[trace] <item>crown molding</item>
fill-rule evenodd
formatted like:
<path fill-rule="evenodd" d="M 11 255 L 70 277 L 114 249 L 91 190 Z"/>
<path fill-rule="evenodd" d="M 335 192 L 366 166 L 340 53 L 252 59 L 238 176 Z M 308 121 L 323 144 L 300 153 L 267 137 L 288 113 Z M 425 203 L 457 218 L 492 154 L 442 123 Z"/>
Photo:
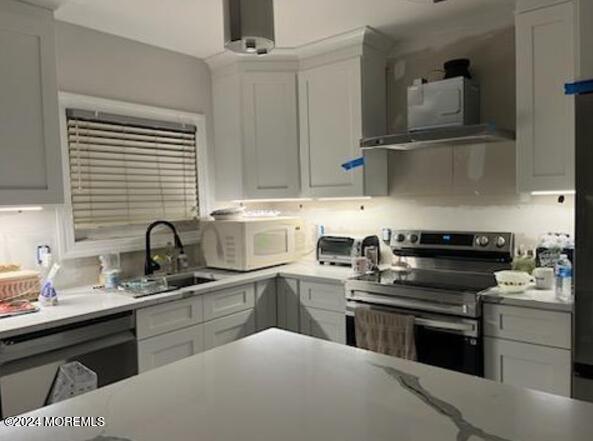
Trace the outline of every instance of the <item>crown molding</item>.
<path fill-rule="evenodd" d="M 299 66 L 308 68 L 322 63 L 330 57 L 339 59 L 358 56 L 362 56 L 365 49 L 371 49 L 387 56 L 395 45 L 395 41 L 389 37 L 373 28 L 367 26 L 316 41 L 294 48 L 276 48 L 269 54 L 262 57 L 238 54 L 230 51 L 226 51 L 204 59 L 215 76 L 237 72 L 265 70 L 297 70 Z"/>

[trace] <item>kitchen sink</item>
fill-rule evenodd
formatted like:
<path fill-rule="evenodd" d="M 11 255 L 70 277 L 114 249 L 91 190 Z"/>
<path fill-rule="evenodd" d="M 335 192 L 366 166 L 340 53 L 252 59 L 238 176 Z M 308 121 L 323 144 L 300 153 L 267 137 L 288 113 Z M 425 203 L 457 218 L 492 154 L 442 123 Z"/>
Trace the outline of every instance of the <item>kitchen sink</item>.
<path fill-rule="evenodd" d="M 186 273 L 157 277 L 159 276 L 144 277 L 139 279 L 131 280 L 122 283 L 121 289 L 133 295 L 134 298 L 138 298 L 165 293 L 187 287 L 200 285 L 216 281 L 216 279 L 202 276 L 198 276 L 193 273 Z"/>
<path fill-rule="evenodd" d="M 176 275 L 168 276 L 165 278 L 169 287 L 174 287 L 174 289 L 178 289 L 186 287 L 195 286 L 213 282 L 217 279 L 199 276 L 192 274 L 182 274 L 180 275 Z"/>

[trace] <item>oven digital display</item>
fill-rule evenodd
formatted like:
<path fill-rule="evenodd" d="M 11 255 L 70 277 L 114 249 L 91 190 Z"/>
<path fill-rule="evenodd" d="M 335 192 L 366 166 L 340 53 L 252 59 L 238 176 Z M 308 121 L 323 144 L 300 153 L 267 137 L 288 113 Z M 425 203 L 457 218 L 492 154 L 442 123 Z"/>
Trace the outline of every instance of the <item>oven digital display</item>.
<path fill-rule="evenodd" d="M 472 247 L 474 240 L 474 235 L 470 234 L 445 234 L 423 233 L 421 236 L 420 244 L 425 245 L 455 246 L 463 246 Z"/>

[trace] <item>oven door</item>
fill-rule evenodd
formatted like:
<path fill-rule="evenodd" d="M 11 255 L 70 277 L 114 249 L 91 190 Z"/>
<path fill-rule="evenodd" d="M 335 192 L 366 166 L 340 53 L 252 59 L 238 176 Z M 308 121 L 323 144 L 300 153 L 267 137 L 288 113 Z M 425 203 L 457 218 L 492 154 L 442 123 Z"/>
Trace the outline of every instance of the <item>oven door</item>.
<path fill-rule="evenodd" d="M 415 338 L 417 357 L 418 362 L 481 377 L 483 376 L 483 353 L 481 332 L 478 320 L 438 314 L 429 314 L 417 311 L 381 306 L 377 306 L 359 302 L 347 301 L 346 326 L 347 344 L 356 347 L 356 335 L 354 315 L 357 308 L 369 308 L 389 312 L 412 315 L 415 317 Z"/>

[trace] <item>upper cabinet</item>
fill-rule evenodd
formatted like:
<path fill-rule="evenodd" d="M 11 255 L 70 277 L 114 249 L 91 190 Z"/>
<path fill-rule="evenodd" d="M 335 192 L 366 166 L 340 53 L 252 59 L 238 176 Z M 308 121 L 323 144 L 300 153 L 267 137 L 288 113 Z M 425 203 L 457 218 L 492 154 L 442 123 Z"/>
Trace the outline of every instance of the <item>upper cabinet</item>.
<path fill-rule="evenodd" d="M 57 92 L 54 23 L 51 11 L 11 0 L 3 0 L 0 4 L 0 106 L 0 205 L 43 204 L 63 203 L 63 194 Z"/>
<path fill-rule="evenodd" d="M 361 29 L 292 50 L 278 49 L 268 56 L 254 59 L 226 53 L 207 59 L 212 71 L 215 139 L 216 193 L 217 200 L 274 199 L 309 197 L 355 197 L 387 194 L 387 153 L 379 151 L 365 154 L 365 166 L 346 171 L 341 165 L 363 156 L 359 146 L 361 137 L 384 134 L 386 130 L 386 96 L 385 59 L 393 42 L 370 28 Z"/>
<path fill-rule="evenodd" d="M 239 61 L 219 69 L 213 69 L 213 89 L 216 175 L 216 195 L 218 200 L 297 198 L 300 193 L 300 181 L 298 165 L 297 79 L 296 74 L 297 66 L 296 62 L 265 63 L 265 67 L 254 61 Z"/>
<path fill-rule="evenodd" d="M 579 4 L 571 2 L 533 1 L 519 2 L 519 12 L 516 17 L 517 88 L 517 179 L 519 192 L 556 191 L 575 190 L 575 116 L 574 97 L 564 95 L 564 85 L 580 77 L 579 31 Z"/>
<path fill-rule="evenodd" d="M 386 134 L 386 53 L 392 42 L 369 28 L 365 28 L 335 41 L 341 48 L 328 51 L 319 47 L 302 60 L 299 76 L 300 146 L 302 192 L 305 197 L 341 197 L 380 196 L 388 194 L 388 167 L 386 151 L 364 152 L 364 166 L 345 171 L 342 165 L 362 156 L 360 140 L 364 137 Z"/>
<path fill-rule="evenodd" d="M 253 198 L 278 198 L 299 196 L 299 170 L 295 166 L 298 162 L 297 104 L 296 95 L 296 75 L 292 72 L 253 72 L 242 75 L 242 107 L 244 162 L 246 196 Z"/>

